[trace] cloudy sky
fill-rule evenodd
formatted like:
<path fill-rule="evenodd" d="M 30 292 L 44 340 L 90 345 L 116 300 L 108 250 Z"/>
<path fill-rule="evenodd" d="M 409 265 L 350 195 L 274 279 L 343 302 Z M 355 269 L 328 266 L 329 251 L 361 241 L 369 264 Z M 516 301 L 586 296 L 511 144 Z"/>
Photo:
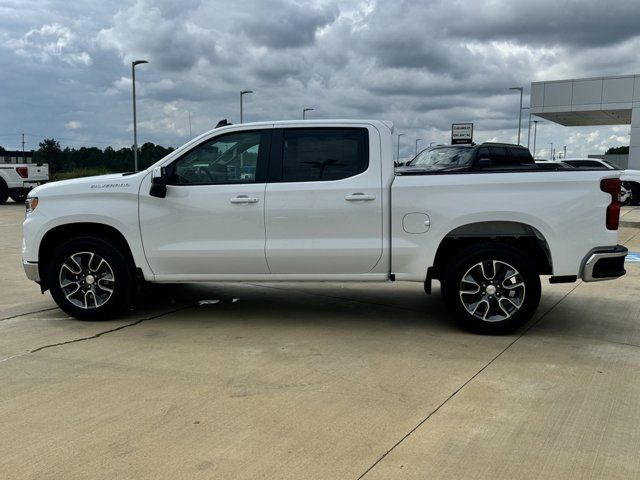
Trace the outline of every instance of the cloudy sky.
<path fill-rule="evenodd" d="M 377 0 L 239 0 L 235 1 L 165 0 L 83 0 L 0 0 L 0 146 L 19 148 L 21 132 L 26 132 L 27 149 L 34 148 L 43 137 L 56 137 L 63 146 L 127 146 L 132 144 L 131 83 L 130 61 L 141 58 L 151 63 L 137 67 L 138 139 L 175 147 L 189 139 L 189 111 L 194 136 L 211 128 L 219 119 L 239 120 L 238 90 L 251 89 L 256 93 L 245 97 L 245 121 L 301 118 L 302 107 L 316 108 L 308 117 L 390 119 L 404 136 L 401 157 L 412 154 L 416 137 L 428 142 L 448 142 L 452 122 L 475 122 L 475 141 L 516 141 L 519 96 L 508 87 L 525 86 L 524 106 L 528 106 L 531 81 L 640 73 L 640 12 L 636 0 L 538 0 L 531 2 L 512 0 Z M 610 146 L 629 145 L 629 126 L 572 128 L 546 123 L 538 126 L 537 157 L 549 156 L 549 142 L 567 146 L 569 157 L 600 152 Z"/>

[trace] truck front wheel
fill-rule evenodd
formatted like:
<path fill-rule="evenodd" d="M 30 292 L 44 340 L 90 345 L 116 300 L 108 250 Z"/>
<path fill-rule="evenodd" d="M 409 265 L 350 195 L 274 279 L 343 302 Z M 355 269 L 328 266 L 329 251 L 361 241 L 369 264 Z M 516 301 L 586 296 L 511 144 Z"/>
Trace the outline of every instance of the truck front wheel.
<path fill-rule="evenodd" d="M 534 314 L 540 301 L 541 289 L 539 275 L 533 263 L 520 251 L 506 244 L 492 243 L 472 246 L 459 253 L 452 261 L 442 276 L 442 295 L 446 305 L 460 323 L 467 329 L 476 333 L 493 334 L 505 334 L 513 331 L 528 321 Z"/>
<path fill-rule="evenodd" d="M 48 284 L 53 298 L 59 307 L 68 314 L 81 320 L 98 320 L 111 318 L 123 312 L 129 305 L 134 284 L 134 279 L 130 262 L 122 252 L 107 241 L 96 237 L 82 237 L 70 240 L 59 247 L 54 253 L 48 269 Z"/>

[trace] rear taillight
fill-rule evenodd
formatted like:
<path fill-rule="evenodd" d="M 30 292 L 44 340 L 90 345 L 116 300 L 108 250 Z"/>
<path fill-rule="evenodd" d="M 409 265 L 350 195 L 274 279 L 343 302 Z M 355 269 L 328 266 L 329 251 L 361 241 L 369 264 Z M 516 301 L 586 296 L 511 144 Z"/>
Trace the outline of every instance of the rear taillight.
<path fill-rule="evenodd" d="M 620 179 L 602 179 L 600 185 L 602 191 L 610 194 L 612 198 L 611 202 L 606 211 L 606 228 L 609 230 L 617 230 L 619 225 L 620 208 L 621 183 Z"/>
<path fill-rule="evenodd" d="M 26 167 L 16 167 L 16 171 L 21 178 L 27 178 L 28 176 L 28 168 Z"/>

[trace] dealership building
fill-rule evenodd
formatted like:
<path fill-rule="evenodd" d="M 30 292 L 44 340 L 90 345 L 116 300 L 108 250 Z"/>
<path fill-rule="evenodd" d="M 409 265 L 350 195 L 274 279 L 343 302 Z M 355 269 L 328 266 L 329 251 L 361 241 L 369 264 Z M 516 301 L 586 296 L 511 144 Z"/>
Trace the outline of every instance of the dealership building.
<path fill-rule="evenodd" d="M 535 82 L 531 83 L 530 114 L 564 126 L 630 125 L 630 147 L 628 161 L 628 168 L 640 169 L 640 75 L 630 75 L 553 81 Z"/>

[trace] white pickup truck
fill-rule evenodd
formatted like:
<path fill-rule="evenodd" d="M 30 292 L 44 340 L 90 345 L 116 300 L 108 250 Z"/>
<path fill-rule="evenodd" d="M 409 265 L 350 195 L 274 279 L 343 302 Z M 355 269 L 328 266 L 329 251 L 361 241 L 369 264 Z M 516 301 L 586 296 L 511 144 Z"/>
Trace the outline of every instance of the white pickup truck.
<path fill-rule="evenodd" d="M 0 205 L 4 204 L 9 197 L 17 203 L 23 203 L 25 200 L 29 191 L 35 187 L 49 180 L 49 174 L 48 165 L 44 164 L 22 163 L 18 163 L 22 157 L 16 156 L 19 152 L 12 152 L 0 151 Z"/>
<path fill-rule="evenodd" d="M 508 332 L 527 321 L 536 309 L 541 295 L 540 275 L 549 275 L 551 283 L 614 279 L 624 274 L 625 247 L 618 245 L 620 181 L 614 171 L 539 171 L 525 148 L 490 143 L 428 154 L 407 169 L 394 171 L 392 125 L 381 121 L 334 120 L 272 122 L 235 125 L 215 129 L 187 143 L 146 170 L 133 174 L 118 174 L 56 182 L 36 188 L 29 194 L 24 231 L 23 258 L 26 275 L 49 291 L 62 310 L 80 319 L 108 318 L 120 313 L 132 302 L 137 282 L 291 281 L 374 282 L 401 281 L 422 282 L 429 293 L 433 278 L 440 281 L 443 298 L 455 318 L 471 330 L 488 333 Z"/>

